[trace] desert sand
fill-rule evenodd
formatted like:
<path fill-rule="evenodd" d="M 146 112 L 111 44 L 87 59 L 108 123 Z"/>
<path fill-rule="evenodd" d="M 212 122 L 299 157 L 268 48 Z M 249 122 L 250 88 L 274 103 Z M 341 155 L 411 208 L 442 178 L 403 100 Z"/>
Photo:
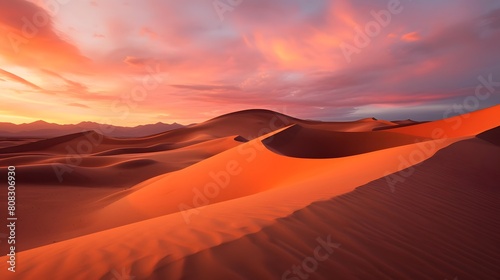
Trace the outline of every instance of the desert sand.
<path fill-rule="evenodd" d="M 2 170 L 11 165 L 16 166 L 18 187 L 17 265 L 15 274 L 7 271 L 6 242 L 0 243 L 2 251 L 0 279 L 352 279 L 500 279 L 500 171 L 500 105 L 460 116 L 431 122 L 387 121 L 368 118 L 351 122 L 325 122 L 302 120 L 267 110 L 248 110 L 225 115 L 197 124 L 149 136 L 130 138 L 116 138 L 89 131 L 44 139 L 7 139 L 0 142 L 0 165 Z M 1 203 L 6 202 L 6 192 L 0 194 Z M 6 182 L 6 172 L 2 172 L 1 182 Z"/>

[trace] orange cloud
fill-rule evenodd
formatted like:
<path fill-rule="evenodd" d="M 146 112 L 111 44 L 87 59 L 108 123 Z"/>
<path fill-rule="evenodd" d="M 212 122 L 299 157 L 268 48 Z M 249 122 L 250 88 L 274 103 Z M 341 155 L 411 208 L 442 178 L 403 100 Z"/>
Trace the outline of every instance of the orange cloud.
<path fill-rule="evenodd" d="M 83 104 L 77 103 L 70 103 L 66 105 L 76 107 L 82 108 L 86 108 L 87 109 L 91 107 L 88 106 Z"/>
<path fill-rule="evenodd" d="M 147 27 L 143 27 L 142 29 L 141 27 L 140 34 L 142 36 L 146 36 L 150 38 L 152 40 L 156 40 L 158 36 L 158 34 Z"/>
<path fill-rule="evenodd" d="M 41 90 L 42 88 L 30 82 L 25 79 L 7 71 L 0 69 L 0 75 L 2 75 L 5 77 L 9 78 L 9 79 L 14 81 L 25 85 L 34 89 Z"/>
<path fill-rule="evenodd" d="M 409 32 L 411 33 L 404 34 L 401 38 L 402 41 L 410 42 L 419 41 L 421 38 L 420 34 L 417 32 Z"/>
<path fill-rule="evenodd" d="M 88 59 L 81 55 L 79 51 L 75 46 L 61 38 L 58 32 L 55 31 L 52 18 L 50 13 L 44 9 L 30 2 L 21 0 L 17 1 L 0 1 L 0 57 L 2 57 L 7 61 L 14 64 L 32 67 L 40 67 L 80 72 L 85 65 L 89 63 Z"/>
<path fill-rule="evenodd" d="M 52 71 L 47 70 L 45 69 L 41 69 L 41 71 L 52 76 L 60 79 L 66 83 L 67 85 L 67 89 L 69 92 L 78 93 L 87 93 L 88 88 L 84 84 L 80 83 L 67 79 L 61 75 Z"/>
<path fill-rule="evenodd" d="M 124 62 L 129 65 L 134 66 L 143 66 L 150 62 L 152 60 L 148 58 L 140 58 L 132 56 L 126 56 L 126 57 L 123 62 Z"/>

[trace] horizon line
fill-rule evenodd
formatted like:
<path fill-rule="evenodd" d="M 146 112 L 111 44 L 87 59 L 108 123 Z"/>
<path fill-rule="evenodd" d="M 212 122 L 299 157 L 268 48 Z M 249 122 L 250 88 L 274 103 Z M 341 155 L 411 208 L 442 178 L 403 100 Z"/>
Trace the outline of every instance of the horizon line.
<path fill-rule="evenodd" d="M 328 120 L 305 118 L 296 117 L 289 114 L 285 114 L 280 112 L 268 109 L 260 108 L 255 108 L 251 109 L 246 109 L 234 111 L 226 113 L 198 122 L 194 122 L 187 124 L 182 123 L 175 121 L 171 123 L 160 121 L 153 123 L 143 123 L 130 126 L 124 125 L 104 123 L 93 121 L 85 121 L 85 120 L 74 123 L 61 123 L 48 121 L 40 119 L 30 122 L 14 123 L 16 122 L 6 122 L 0 121 L 0 124 L 12 124 L 17 126 L 22 125 L 27 125 L 32 124 L 38 122 L 42 122 L 48 124 L 58 125 L 62 126 L 69 125 L 78 125 L 84 123 L 92 123 L 102 125 L 108 125 L 116 127 L 133 128 L 140 126 L 152 125 L 159 124 L 172 125 L 176 124 L 184 126 L 188 126 L 201 123 L 217 118 L 227 115 L 249 111 L 267 111 L 284 115 L 290 117 L 305 120 L 327 122 L 352 122 L 361 120 L 369 118 L 375 118 L 376 120 L 395 121 L 409 120 L 421 122 L 442 120 L 443 119 L 447 119 L 446 117 L 440 118 L 432 118 L 424 120 L 420 120 L 409 118 L 401 118 L 393 119 L 379 118 L 375 116 L 368 116 L 363 118 L 359 118 L 351 120 Z M 482 108 L 472 111 L 464 112 L 465 114 L 483 110 L 497 106 L 500 106 L 500 104 L 496 104 L 488 107 Z M 463 115 L 458 112 L 453 112 L 455 113 L 450 114 L 448 118 L 451 118 L 456 116 Z"/>

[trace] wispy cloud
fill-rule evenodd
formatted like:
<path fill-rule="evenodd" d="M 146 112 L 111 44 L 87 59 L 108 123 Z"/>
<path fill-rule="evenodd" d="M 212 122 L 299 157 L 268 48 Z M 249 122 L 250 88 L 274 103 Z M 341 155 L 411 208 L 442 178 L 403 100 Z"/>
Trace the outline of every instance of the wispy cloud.
<path fill-rule="evenodd" d="M 8 78 L 13 81 L 23 84 L 33 89 L 42 90 L 42 88 L 32 83 L 21 77 L 9 72 L 2 69 L 0 69 L 0 75 L 2 75 L 7 78 Z"/>
<path fill-rule="evenodd" d="M 90 107 L 86 105 L 77 103 L 70 103 L 66 105 L 76 107 L 89 109 Z"/>

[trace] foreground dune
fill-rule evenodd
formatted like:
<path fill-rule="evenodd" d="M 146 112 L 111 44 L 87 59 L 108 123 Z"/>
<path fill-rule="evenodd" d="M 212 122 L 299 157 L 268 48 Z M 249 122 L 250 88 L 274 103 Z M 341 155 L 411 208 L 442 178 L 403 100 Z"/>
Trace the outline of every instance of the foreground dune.
<path fill-rule="evenodd" d="M 500 148 L 476 139 L 459 142 L 441 151 L 435 156 L 416 167 L 412 176 L 397 186 L 395 193 L 388 188 L 385 177 L 360 187 L 353 192 L 324 201 L 316 202 L 263 228 L 258 232 L 211 248 L 170 263 L 157 271 L 174 277 L 182 275 L 187 279 L 202 279 L 206 275 L 217 275 L 213 279 L 236 279 L 243 273 L 247 279 L 282 279 L 283 274 L 294 265 L 300 265 L 307 256 L 314 256 L 314 250 L 318 245 L 318 238 L 326 240 L 329 235 L 334 244 L 331 255 L 324 261 L 318 261 L 317 269 L 310 275 L 312 279 L 500 279 L 500 222 L 498 218 L 500 211 L 498 181 L 498 167 L 500 163 Z M 311 274 L 302 268 L 302 274 Z"/>
<path fill-rule="evenodd" d="M 298 120 L 281 115 L 269 115 L 267 111 L 251 111 L 226 115 L 196 126 L 193 132 L 190 127 L 141 139 L 111 139 L 94 154 L 87 155 L 80 168 L 104 168 L 101 187 L 89 192 L 61 185 L 62 197 L 68 206 L 82 197 L 67 214 L 59 214 L 56 219 L 40 218 L 39 210 L 23 206 L 23 217 L 32 216 L 34 225 L 23 228 L 18 234 L 31 242 L 18 253 L 19 264 L 16 279 L 48 277 L 52 279 L 113 279 L 124 273 L 142 279 L 305 279 L 292 271 L 294 265 L 301 265 L 308 256 L 314 256 L 315 247 L 331 239 L 330 247 L 322 247 L 328 256 L 306 274 L 312 279 L 454 279 L 498 279 L 499 223 L 494 219 L 500 214 L 497 167 L 499 163 L 498 133 L 500 105 L 469 114 L 458 126 L 455 119 L 409 125 L 365 119 L 350 123 L 324 123 Z M 36 167 L 26 156 L 43 166 L 61 155 L 61 143 L 59 139 L 51 142 L 46 151 L 49 156 L 31 154 L 34 143 L 7 148 L 3 161 L 19 160 L 26 173 L 43 176 L 30 169 Z M 185 158 L 185 165 L 158 176 L 148 174 L 132 188 L 110 188 L 113 183 L 104 177 L 124 169 L 125 178 L 140 176 L 129 172 L 149 170 L 161 163 L 166 166 L 172 164 L 166 157 Z M 162 145 L 161 138 L 166 136 L 175 148 L 135 152 L 142 144 Z M 31 200 L 44 200 L 44 195 L 32 181 Z M 275 116 L 282 125 L 269 125 Z M 2 278 L 13 276 L 1 270 Z"/>

